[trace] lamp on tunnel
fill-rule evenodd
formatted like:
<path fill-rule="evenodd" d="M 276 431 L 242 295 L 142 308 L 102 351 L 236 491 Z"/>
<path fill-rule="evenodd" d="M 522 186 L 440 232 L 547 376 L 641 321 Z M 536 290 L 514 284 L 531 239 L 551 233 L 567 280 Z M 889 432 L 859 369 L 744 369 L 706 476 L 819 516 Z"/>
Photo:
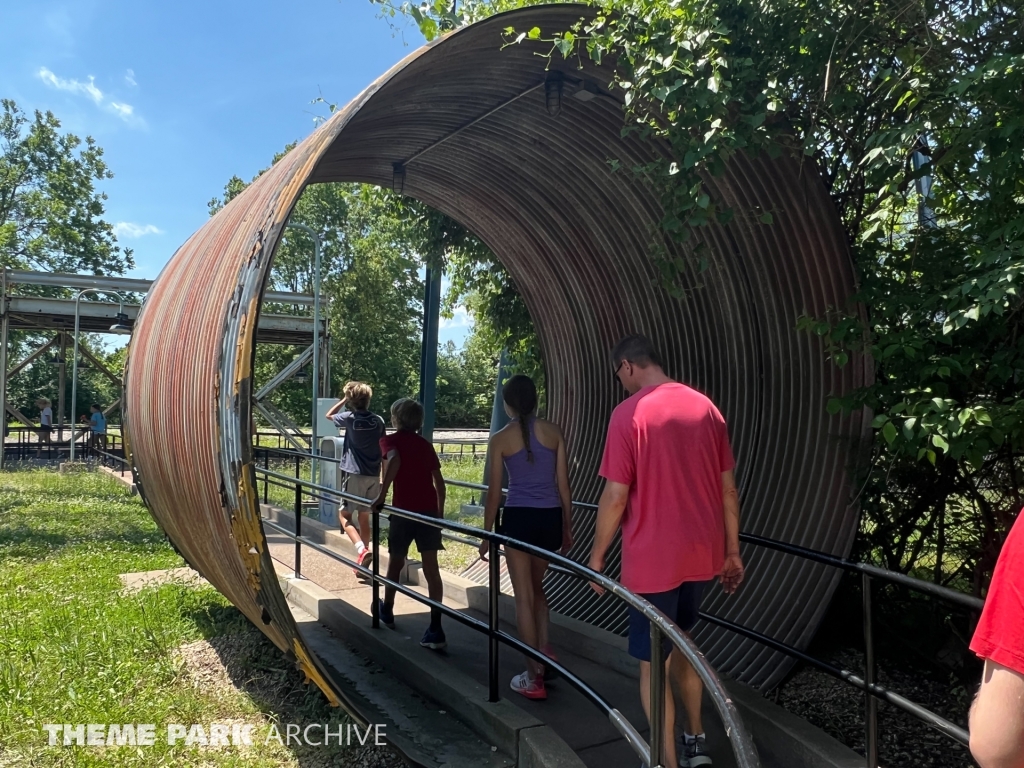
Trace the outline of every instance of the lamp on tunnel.
<path fill-rule="evenodd" d="M 554 118 L 560 114 L 563 88 L 563 76 L 561 72 L 553 71 L 549 73 L 545 83 L 545 97 L 547 113 Z"/>
<path fill-rule="evenodd" d="M 109 331 L 111 333 L 122 335 L 130 335 L 132 331 L 131 325 L 128 325 L 129 319 L 127 315 L 123 311 L 119 311 L 116 315 L 116 320 L 114 324 L 110 326 Z"/>
<path fill-rule="evenodd" d="M 399 162 L 395 162 L 393 165 L 393 191 L 399 195 L 403 194 L 404 186 L 406 178 L 406 169 L 403 163 Z"/>

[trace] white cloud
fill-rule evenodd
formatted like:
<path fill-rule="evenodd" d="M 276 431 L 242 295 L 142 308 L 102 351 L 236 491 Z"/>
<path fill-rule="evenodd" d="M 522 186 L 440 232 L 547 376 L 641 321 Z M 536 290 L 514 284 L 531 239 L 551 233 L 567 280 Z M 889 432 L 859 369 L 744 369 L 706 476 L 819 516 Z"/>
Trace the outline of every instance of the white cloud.
<path fill-rule="evenodd" d="M 66 79 L 59 77 L 46 67 L 41 67 L 38 72 L 38 76 L 44 83 L 53 88 L 74 94 L 86 96 L 99 106 L 113 113 L 130 125 L 143 125 L 144 121 L 134 113 L 134 109 L 131 105 L 109 99 L 103 93 L 95 84 L 93 76 L 89 76 L 87 82 L 80 81 L 75 79 Z"/>
<path fill-rule="evenodd" d="M 39 69 L 38 75 L 43 82 L 59 90 L 86 95 L 98 105 L 103 102 L 103 93 L 94 85 L 94 78 L 90 76 L 87 83 L 72 79 L 64 79 L 57 76 L 45 66 Z"/>
<path fill-rule="evenodd" d="M 142 225 L 129 222 L 116 222 L 113 227 L 114 233 L 117 237 L 122 238 L 129 239 L 142 237 L 151 234 L 162 234 L 162 230 L 151 224 L 146 224 Z"/>
<path fill-rule="evenodd" d="M 134 110 L 132 106 L 127 104 L 110 101 L 110 107 L 118 116 L 127 121 L 133 117 Z"/>
<path fill-rule="evenodd" d="M 454 308 L 453 314 L 453 318 L 440 318 L 439 328 L 446 329 L 464 327 L 468 327 L 472 325 L 472 320 L 466 308 L 460 305 Z"/>
<path fill-rule="evenodd" d="M 130 86 L 137 86 L 137 83 L 133 69 L 127 69 L 126 73 L 124 78 L 126 83 Z"/>

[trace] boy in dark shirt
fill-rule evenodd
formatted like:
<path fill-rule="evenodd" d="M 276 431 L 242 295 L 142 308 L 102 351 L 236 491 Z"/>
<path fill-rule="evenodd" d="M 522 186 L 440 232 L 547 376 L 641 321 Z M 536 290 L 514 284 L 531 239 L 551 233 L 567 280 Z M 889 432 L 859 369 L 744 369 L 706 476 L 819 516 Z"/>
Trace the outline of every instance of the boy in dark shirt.
<path fill-rule="evenodd" d="M 370 386 L 362 382 L 350 381 L 343 387 L 344 397 L 327 412 L 327 416 L 344 434 L 341 468 L 346 474 L 344 490 L 352 495 L 372 500 L 379 496 L 381 457 L 380 439 L 385 435 L 384 421 L 379 416 L 369 410 L 372 394 Z M 369 568 L 372 564 L 373 552 L 366 547 L 365 542 L 370 540 L 370 509 L 366 506 L 347 499 L 339 506 L 341 528 L 356 548 L 358 564 Z M 351 520 L 355 514 L 358 531 Z M 346 404 L 349 410 L 341 410 Z"/>
<path fill-rule="evenodd" d="M 415 400 L 403 397 L 391 406 L 391 420 L 396 432 L 380 440 L 381 451 L 386 462 L 381 490 L 374 506 L 379 508 L 385 503 L 390 486 L 394 483 L 393 507 L 435 517 L 443 517 L 446 489 L 438 458 L 432 444 L 418 434 L 423 420 L 423 407 Z M 398 582 L 410 545 L 414 540 L 422 558 L 423 573 L 427 581 L 429 597 L 440 604 L 443 597 L 443 587 L 436 553 L 443 548 L 440 529 L 418 521 L 392 516 L 390 520 L 388 580 Z M 447 645 L 441 622 L 441 611 L 432 607 L 430 625 L 420 642 L 421 646 L 437 650 Z M 387 627 L 394 628 L 394 587 L 386 587 L 384 597 L 377 606 L 381 620 Z"/>

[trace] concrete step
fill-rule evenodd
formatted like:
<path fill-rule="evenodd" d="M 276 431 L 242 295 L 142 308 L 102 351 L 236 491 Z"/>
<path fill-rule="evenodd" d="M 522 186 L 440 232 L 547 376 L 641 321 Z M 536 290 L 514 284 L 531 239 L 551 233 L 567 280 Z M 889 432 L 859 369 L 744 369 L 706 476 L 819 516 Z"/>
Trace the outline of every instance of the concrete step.
<path fill-rule="evenodd" d="M 282 583 L 290 598 L 329 625 L 371 656 L 379 652 L 392 660 L 406 682 L 458 712 L 458 697 L 475 696 L 478 702 L 486 699 L 487 645 L 484 635 L 446 619 L 449 648 L 444 656 L 420 649 L 417 641 L 428 620 L 424 606 L 399 594 L 395 606 L 402 633 L 369 629 L 370 590 L 348 568 L 309 548 L 304 548 L 302 573 L 310 578 Z M 630 766 L 639 760 L 607 719 L 565 681 L 554 684 L 546 702 L 531 702 L 508 691 L 508 680 L 525 666 L 519 654 L 503 646 L 500 653 L 502 694 L 515 707 L 550 727 L 550 735 L 577 753 L 579 762 L 564 763 L 598 768 Z M 725 683 L 752 734 L 766 768 L 860 768 L 864 759 L 815 727 L 766 700 L 757 691 L 734 681 Z M 645 719 L 639 704 L 638 665 L 626 652 L 626 639 L 567 617 L 551 614 L 550 638 L 563 664 L 591 685 L 646 736 Z M 486 620 L 487 588 L 453 574 L 441 572 L 445 587 L 444 604 L 458 608 L 473 618 Z M 706 696 L 704 723 L 718 768 L 734 766 L 730 745 L 716 713 Z M 303 534 L 346 556 L 355 557 L 348 538 L 314 522 L 303 522 Z M 272 556 L 282 564 L 280 574 L 289 576 L 295 544 L 280 536 L 270 539 Z M 502 595 L 498 603 L 503 629 L 515 635 L 515 605 L 512 596 Z M 424 587 L 418 563 L 410 563 L 403 572 L 403 582 Z M 267 509 L 265 513 L 291 530 L 290 513 Z M 462 715 L 471 726 L 479 729 L 473 707 Z M 383 571 L 387 555 L 381 554 Z"/>
<path fill-rule="evenodd" d="M 349 697 L 370 723 L 383 725 L 381 734 L 411 758 L 427 768 L 462 768 L 466 766 L 478 766 L 482 768 L 511 768 L 514 764 L 511 757 L 500 753 L 459 720 L 418 693 L 327 629 L 315 617 L 293 604 L 292 612 L 303 638 L 337 679 L 345 685 Z"/>

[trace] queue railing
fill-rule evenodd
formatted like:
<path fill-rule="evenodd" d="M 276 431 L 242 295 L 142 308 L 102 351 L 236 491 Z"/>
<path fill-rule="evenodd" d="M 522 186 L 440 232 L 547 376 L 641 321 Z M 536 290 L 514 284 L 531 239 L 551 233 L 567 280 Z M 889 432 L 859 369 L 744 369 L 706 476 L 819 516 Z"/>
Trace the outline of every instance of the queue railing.
<path fill-rule="evenodd" d="M 691 640 L 659 610 L 615 581 L 563 556 L 505 536 L 456 522 L 415 513 L 388 505 L 374 510 L 372 516 L 372 535 L 374 552 L 379 548 L 381 515 L 404 518 L 461 535 L 462 541 L 487 540 L 493 545 L 488 570 L 488 616 L 486 622 L 435 601 L 406 586 L 379 575 L 379 558 L 374 558 L 369 569 L 302 534 L 303 495 L 334 502 L 345 498 L 367 506 L 373 501 L 315 483 L 300 477 L 302 457 L 295 457 L 295 476 L 256 466 L 255 471 L 268 484 L 294 489 L 294 531 L 264 518 L 263 525 L 295 541 L 295 576 L 301 579 L 301 547 L 306 546 L 355 570 L 371 581 L 373 594 L 371 622 L 375 629 L 380 627 L 378 604 L 381 586 L 389 587 L 487 636 L 488 640 L 488 681 L 489 701 L 499 701 L 499 646 L 506 645 L 543 664 L 552 667 L 605 715 L 648 767 L 664 768 L 664 741 L 672 736 L 664 733 L 662 708 L 664 702 L 666 681 L 662 642 L 666 638 L 690 663 L 701 678 L 722 720 L 739 768 L 759 768 L 760 762 L 750 736 L 735 705 L 714 670 Z M 545 559 L 572 576 L 598 585 L 621 601 L 634 607 L 649 619 L 651 628 L 651 700 L 650 739 L 646 742 L 624 715 L 575 673 L 499 628 L 500 569 L 499 546 L 514 548 Z"/>

